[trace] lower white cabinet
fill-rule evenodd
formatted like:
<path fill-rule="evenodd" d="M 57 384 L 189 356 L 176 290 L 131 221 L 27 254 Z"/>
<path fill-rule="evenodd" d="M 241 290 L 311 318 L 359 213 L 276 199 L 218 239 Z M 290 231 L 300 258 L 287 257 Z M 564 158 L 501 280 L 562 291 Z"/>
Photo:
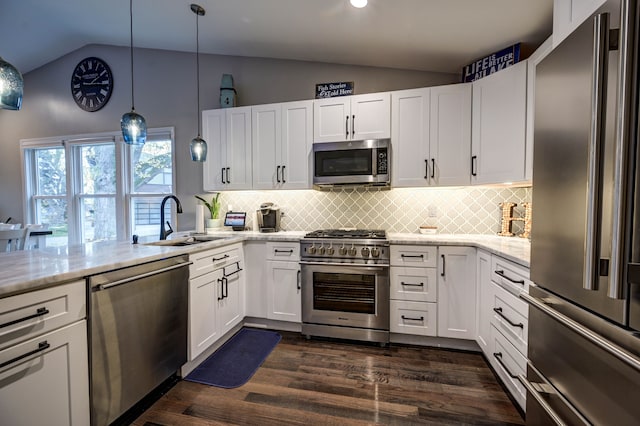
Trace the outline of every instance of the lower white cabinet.
<path fill-rule="evenodd" d="M 467 247 L 439 246 L 438 251 L 440 262 L 438 268 L 438 337 L 444 337 L 475 340 L 476 333 L 476 248 Z"/>
<path fill-rule="evenodd" d="M 489 356 L 491 337 L 491 319 L 493 316 L 492 306 L 493 308 L 493 284 L 491 280 L 491 271 L 492 259 L 491 254 L 478 249 L 477 254 L 477 288 L 478 292 L 477 299 L 477 332 L 476 341 L 485 355 Z"/>
<path fill-rule="evenodd" d="M 526 390 L 517 377 L 519 375 L 526 375 L 527 358 L 515 348 L 507 338 L 492 325 L 491 330 L 490 352 L 486 355 L 497 374 L 501 379 L 513 397 L 524 410 L 526 409 Z"/>
<path fill-rule="evenodd" d="M 301 270 L 298 262 L 288 261 L 267 261 L 267 292 L 268 296 L 267 305 L 267 318 L 269 319 L 293 322 L 301 322 Z"/>
<path fill-rule="evenodd" d="M 395 333 L 399 333 L 428 336 L 437 336 L 437 305 L 434 303 L 428 303 L 399 300 L 390 300 L 390 332 Z"/>

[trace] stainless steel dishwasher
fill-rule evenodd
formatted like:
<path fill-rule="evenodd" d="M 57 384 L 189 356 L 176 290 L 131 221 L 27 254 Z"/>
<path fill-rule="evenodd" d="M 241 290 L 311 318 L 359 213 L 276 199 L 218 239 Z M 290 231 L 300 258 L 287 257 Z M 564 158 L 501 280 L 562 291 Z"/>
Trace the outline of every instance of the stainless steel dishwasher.
<path fill-rule="evenodd" d="M 116 419 L 177 371 L 187 361 L 188 283 L 189 271 L 188 256 L 180 256 L 112 271 L 89 277 L 90 301 L 89 313 L 91 418 L 92 425 L 107 425 Z"/>

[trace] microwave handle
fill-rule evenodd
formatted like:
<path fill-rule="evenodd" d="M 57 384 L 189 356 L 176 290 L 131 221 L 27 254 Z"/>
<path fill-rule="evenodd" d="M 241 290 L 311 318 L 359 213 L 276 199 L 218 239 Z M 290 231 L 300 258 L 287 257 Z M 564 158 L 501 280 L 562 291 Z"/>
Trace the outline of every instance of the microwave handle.
<path fill-rule="evenodd" d="M 370 151 L 372 151 L 372 174 L 374 177 L 377 176 L 378 172 L 377 153 L 377 149 L 375 148 L 374 148 Z"/>

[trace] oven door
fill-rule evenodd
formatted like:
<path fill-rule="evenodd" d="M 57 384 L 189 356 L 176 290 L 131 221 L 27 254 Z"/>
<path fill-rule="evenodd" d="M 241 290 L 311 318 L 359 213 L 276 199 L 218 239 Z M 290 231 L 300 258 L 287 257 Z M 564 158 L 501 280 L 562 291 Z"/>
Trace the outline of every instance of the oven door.
<path fill-rule="evenodd" d="M 302 315 L 304 323 L 376 329 L 389 331 L 389 266 L 377 266 L 314 263 L 308 262 L 301 262 L 302 278 Z"/>

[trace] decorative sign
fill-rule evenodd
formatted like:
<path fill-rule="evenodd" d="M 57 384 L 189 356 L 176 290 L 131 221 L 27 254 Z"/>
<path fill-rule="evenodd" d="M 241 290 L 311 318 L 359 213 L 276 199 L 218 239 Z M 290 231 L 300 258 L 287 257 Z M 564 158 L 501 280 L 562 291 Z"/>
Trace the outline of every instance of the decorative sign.
<path fill-rule="evenodd" d="M 328 83 L 316 84 L 316 99 L 328 98 L 353 95 L 354 93 L 354 82 L 337 82 L 333 83 Z"/>
<path fill-rule="evenodd" d="M 498 71 L 514 64 L 520 61 L 520 43 L 516 44 L 506 48 L 480 59 L 464 67 L 462 78 L 463 82 L 471 82 L 494 73 Z"/>

